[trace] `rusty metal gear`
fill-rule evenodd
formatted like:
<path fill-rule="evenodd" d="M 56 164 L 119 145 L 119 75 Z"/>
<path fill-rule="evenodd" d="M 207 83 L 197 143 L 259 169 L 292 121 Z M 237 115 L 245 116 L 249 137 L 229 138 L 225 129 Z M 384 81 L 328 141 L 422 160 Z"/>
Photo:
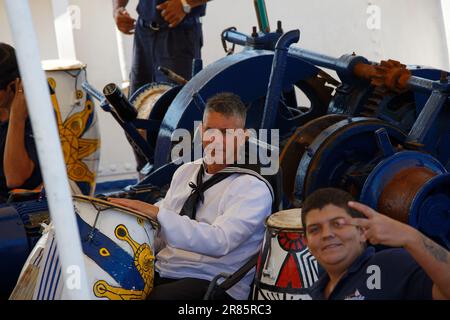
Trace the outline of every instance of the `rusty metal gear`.
<path fill-rule="evenodd" d="M 404 131 L 409 131 L 411 128 L 416 118 L 416 105 L 414 95 L 411 91 L 405 91 L 401 93 L 394 93 L 383 87 L 375 87 L 361 107 L 356 109 L 355 116 L 362 116 L 367 117 L 380 118 L 399 127 Z"/>

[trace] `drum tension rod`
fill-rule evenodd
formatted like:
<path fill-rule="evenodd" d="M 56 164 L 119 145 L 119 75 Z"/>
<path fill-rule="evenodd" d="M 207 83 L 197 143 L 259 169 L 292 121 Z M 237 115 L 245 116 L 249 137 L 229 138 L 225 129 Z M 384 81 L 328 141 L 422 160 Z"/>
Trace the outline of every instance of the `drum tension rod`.
<path fill-rule="evenodd" d="M 95 229 L 99 216 L 101 212 L 111 208 L 112 207 L 108 207 L 102 208 L 97 206 L 96 203 L 92 202 L 90 202 L 92 205 L 97 211 L 96 217 L 88 236 L 87 241 L 90 242 L 93 240 Z"/>
<path fill-rule="evenodd" d="M 267 255 L 267 259 L 264 264 L 263 267 L 262 271 L 265 275 L 270 277 L 271 279 L 272 277 L 272 269 L 268 270 L 269 268 L 269 263 L 271 258 L 272 250 L 272 245 L 270 245 L 268 249 Z M 278 236 L 279 232 L 277 231 L 273 231 L 269 234 L 271 235 L 271 239 Z"/>

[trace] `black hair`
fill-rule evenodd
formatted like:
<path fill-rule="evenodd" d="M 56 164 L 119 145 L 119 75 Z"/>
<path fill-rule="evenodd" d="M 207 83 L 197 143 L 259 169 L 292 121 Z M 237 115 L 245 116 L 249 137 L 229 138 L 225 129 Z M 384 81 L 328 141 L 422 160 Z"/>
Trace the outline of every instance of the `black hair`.
<path fill-rule="evenodd" d="M 0 90 L 4 90 L 8 84 L 15 80 L 19 75 L 19 71 L 17 62 L 14 48 L 9 45 L 5 43 L 0 42 Z"/>
<path fill-rule="evenodd" d="M 365 216 L 361 213 L 348 206 L 348 201 L 354 201 L 353 196 L 349 193 L 340 189 L 334 188 L 323 188 L 315 191 L 310 195 L 306 199 L 303 204 L 302 209 L 302 223 L 304 228 L 306 228 L 306 220 L 308 213 L 312 210 L 317 209 L 321 210 L 323 208 L 328 205 L 333 205 L 343 209 L 353 218 L 364 218 Z"/>
<path fill-rule="evenodd" d="M 207 102 L 205 108 L 205 115 L 209 111 L 213 111 L 219 113 L 228 117 L 235 116 L 239 117 L 245 121 L 246 115 L 247 110 L 245 105 L 242 101 L 238 95 L 228 92 L 222 92 L 224 93 L 219 93 L 211 97 Z"/>

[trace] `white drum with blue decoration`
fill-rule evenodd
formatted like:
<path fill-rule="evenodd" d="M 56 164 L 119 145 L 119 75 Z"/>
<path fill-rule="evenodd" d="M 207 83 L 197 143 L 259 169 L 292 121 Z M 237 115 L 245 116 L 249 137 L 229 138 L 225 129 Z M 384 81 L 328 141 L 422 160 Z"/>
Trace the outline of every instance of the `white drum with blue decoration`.
<path fill-rule="evenodd" d="M 86 65 L 81 62 L 74 60 L 43 60 L 42 66 L 46 73 L 56 118 L 70 185 L 72 190 L 72 194 L 81 194 L 93 196 L 95 192 L 95 180 L 99 165 L 100 151 L 100 135 L 98 123 L 93 101 L 89 95 L 82 89 L 81 85 L 86 79 Z"/>
<path fill-rule="evenodd" d="M 147 298 L 153 287 L 155 254 L 154 247 L 154 241 L 158 228 L 158 224 L 136 211 L 102 200 L 86 196 L 74 196 L 73 200 L 84 254 L 89 286 L 92 299 L 113 300 L 142 300 Z M 10 299 L 61 300 L 69 298 L 62 276 L 57 249 L 57 241 L 53 229 L 49 228 L 48 232 L 40 241 L 31 254 L 24 268 Z"/>
<path fill-rule="evenodd" d="M 275 213 L 268 218 L 266 222 L 266 232 L 262 249 L 257 263 L 256 276 L 253 296 L 254 300 L 294 300 L 307 299 L 309 296 L 305 289 L 313 285 L 318 279 L 318 267 L 316 259 L 312 255 L 305 243 L 304 234 L 301 219 L 301 209 L 291 209 Z"/>

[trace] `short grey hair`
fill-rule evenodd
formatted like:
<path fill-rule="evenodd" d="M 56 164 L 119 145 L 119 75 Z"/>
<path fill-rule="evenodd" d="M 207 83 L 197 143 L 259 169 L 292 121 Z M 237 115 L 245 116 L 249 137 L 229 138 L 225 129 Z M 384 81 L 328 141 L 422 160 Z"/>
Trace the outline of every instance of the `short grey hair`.
<path fill-rule="evenodd" d="M 242 101 L 239 96 L 234 93 L 226 92 L 216 94 L 209 99 L 208 100 L 205 107 L 204 116 L 211 111 L 219 113 L 227 117 L 237 117 L 242 119 L 245 124 L 247 109 L 245 105 Z"/>

